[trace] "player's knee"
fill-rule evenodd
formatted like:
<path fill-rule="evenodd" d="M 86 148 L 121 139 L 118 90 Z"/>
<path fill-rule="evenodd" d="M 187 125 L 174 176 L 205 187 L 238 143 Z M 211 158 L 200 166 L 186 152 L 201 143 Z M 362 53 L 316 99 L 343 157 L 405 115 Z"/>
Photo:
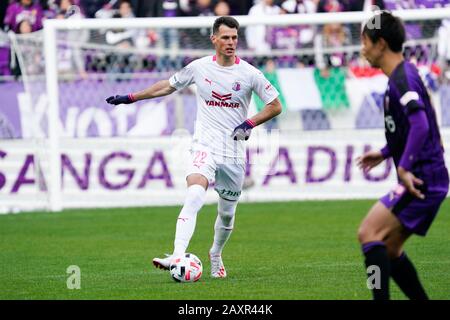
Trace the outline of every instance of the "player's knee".
<path fill-rule="evenodd" d="M 206 195 L 206 191 L 202 186 L 198 185 L 193 185 L 188 188 L 188 191 L 186 199 L 184 205 L 191 208 L 195 210 L 200 210 L 203 205 L 205 201 Z"/>
<path fill-rule="evenodd" d="M 232 220 L 234 217 L 234 213 L 232 212 L 218 211 L 218 213 L 220 217 L 221 218 L 224 225 L 229 225 Z"/>
<path fill-rule="evenodd" d="M 375 235 L 374 234 L 369 227 L 363 224 L 359 227 L 357 234 L 358 241 L 362 244 L 369 242 L 374 240 Z"/>

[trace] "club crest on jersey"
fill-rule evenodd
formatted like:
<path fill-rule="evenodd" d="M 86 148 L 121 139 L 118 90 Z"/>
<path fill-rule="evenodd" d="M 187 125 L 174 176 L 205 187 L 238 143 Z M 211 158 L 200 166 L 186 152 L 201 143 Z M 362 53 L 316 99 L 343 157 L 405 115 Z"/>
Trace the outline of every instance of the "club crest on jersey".
<path fill-rule="evenodd" d="M 232 85 L 232 89 L 235 91 L 239 91 L 241 89 L 241 85 L 240 83 L 236 81 L 236 83 L 235 81 Z"/>

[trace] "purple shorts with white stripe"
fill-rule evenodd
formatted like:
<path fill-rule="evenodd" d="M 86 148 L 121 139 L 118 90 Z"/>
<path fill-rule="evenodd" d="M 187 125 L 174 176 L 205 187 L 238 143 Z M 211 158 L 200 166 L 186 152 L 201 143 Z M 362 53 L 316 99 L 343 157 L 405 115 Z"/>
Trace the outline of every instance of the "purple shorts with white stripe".
<path fill-rule="evenodd" d="M 399 220 L 404 227 L 411 232 L 421 236 L 425 236 L 435 217 L 442 203 L 445 199 L 448 192 L 448 182 L 445 186 L 444 184 L 430 187 L 420 188 L 425 197 L 423 200 L 416 197 L 409 193 L 403 185 L 399 185 L 384 196 L 380 200 Z"/>

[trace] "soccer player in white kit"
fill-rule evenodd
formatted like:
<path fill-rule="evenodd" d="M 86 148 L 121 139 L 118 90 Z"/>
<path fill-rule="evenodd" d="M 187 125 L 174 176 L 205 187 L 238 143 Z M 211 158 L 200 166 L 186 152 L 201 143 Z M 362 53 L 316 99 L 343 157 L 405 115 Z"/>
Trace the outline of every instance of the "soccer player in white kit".
<path fill-rule="evenodd" d="M 279 94 L 259 70 L 236 56 L 239 23 L 234 18 L 227 16 L 216 18 L 214 23 L 211 38 L 217 54 L 195 60 L 167 80 L 163 80 L 139 92 L 126 95 L 118 95 L 107 98 L 107 102 L 114 105 L 165 96 L 193 84 L 197 85 L 197 116 L 191 152 L 192 157 L 187 173 L 187 196 L 177 221 L 173 253 L 164 258 L 153 258 L 153 263 L 156 267 L 168 270 L 172 259 L 185 253 L 195 229 L 197 214 L 205 202 L 206 190 L 211 182 L 215 181 L 215 189 L 219 195 L 218 214 L 215 224 L 214 240 L 209 253 L 211 264 L 211 276 L 215 278 L 226 278 L 226 272 L 222 259 L 222 251 L 233 229 L 235 214 L 245 175 L 245 142 L 250 136 L 252 128 L 267 121 L 281 113 L 282 107 L 278 98 Z M 265 108 L 251 118 L 246 119 L 253 90 L 266 104 Z"/>

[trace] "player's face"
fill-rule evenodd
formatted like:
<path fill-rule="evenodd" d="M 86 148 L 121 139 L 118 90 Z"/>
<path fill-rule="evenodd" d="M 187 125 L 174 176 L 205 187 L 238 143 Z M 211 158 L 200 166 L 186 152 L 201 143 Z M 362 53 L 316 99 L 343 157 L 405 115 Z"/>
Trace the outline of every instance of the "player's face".
<path fill-rule="evenodd" d="M 376 68 L 380 67 L 379 62 L 380 59 L 382 54 L 381 46 L 379 44 L 379 40 L 378 43 L 373 43 L 369 37 L 368 37 L 364 34 L 363 33 L 361 37 L 362 47 L 361 52 L 363 56 L 367 59 L 371 66 Z"/>
<path fill-rule="evenodd" d="M 217 33 L 212 36 L 211 39 L 213 43 L 218 54 L 228 57 L 232 57 L 235 55 L 238 39 L 237 29 L 229 27 L 225 25 L 221 25 Z"/>

